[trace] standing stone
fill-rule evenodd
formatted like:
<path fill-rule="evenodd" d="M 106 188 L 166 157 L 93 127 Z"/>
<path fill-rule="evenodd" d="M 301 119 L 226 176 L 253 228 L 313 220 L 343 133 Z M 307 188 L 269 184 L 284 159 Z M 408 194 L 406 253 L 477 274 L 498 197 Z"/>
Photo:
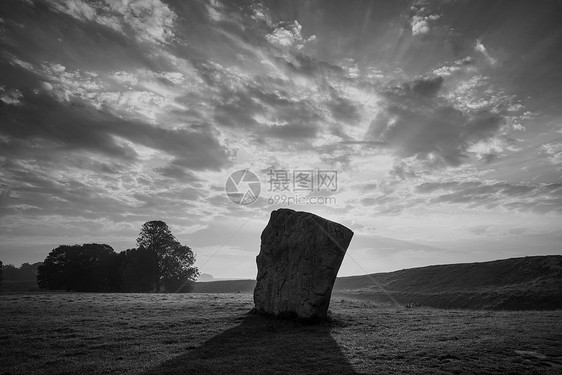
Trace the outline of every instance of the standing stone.
<path fill-rule="evenodd" d="M 261 236 L 261 248 L 256 260 L 258 268 L 257 282 L 254 293 L 255 310 L 259 313 L 281 316 L 295 316 L 306 319 L 319 318 L 326 318 L 334 282 L 348 246 L 354 233 L 344 226 L 307 212 L 299 212 L 289 209 L 279 209 L 272 212 L 270 219 Z"/>

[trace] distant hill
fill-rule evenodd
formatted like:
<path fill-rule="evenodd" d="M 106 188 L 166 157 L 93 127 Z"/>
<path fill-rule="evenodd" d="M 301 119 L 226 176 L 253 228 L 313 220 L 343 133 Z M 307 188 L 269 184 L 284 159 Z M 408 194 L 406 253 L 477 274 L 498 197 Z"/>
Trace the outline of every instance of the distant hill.
<path fill-rule="evenodd" d="M 382 303 L 393 302 L 442 308 L 496 309 L 515 310 L 541 310 L 562 309 L 562 256 L 533 256 L 485 262 L 439 265 L 400 270 L 394 272 L 338 278 L 334 286 L 333 298 L 349 298 L 373 301 Z M 235 280 L 231 281 L 199 282 L 195 284 L 195 292 L 206 293 L 252 293 L 255 285 L 255 280 Z"/>

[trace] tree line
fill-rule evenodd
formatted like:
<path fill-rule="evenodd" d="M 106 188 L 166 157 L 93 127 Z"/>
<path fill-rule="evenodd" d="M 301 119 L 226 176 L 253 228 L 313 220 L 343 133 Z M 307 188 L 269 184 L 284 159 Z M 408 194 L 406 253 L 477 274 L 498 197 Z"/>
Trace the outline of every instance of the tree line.
<path fill-rule="evenodd" d="M 42 264 L 42 262 L 31 264 L 27 263 L 23 263 L 19 268 L 11 264 L 7 264 L 2 267 L 2 263 L 0 260 L 0 274 L 3 279 L 7 281 L 15 281 L 19 282 L 24 281 L 35 281 L 37 276 L 37 270 L 38 266 Z"/>
<path fill-rule="evenodd" d="M 197 268 L 193 266 L 195 259 L 193 251 L 187 246 L 180 244 L 172 234 L 166 223 L 162 221 L 148 221 L 142 227 L 137 242 L 137 247 L 117 253 L 110 245 L 102 244 L 62 245 L 52 250 L 37 270 L 37 281 L 40 288 L 52 290 L 61 290 L 81 292 L 190 292 L 199 273 Z"/>

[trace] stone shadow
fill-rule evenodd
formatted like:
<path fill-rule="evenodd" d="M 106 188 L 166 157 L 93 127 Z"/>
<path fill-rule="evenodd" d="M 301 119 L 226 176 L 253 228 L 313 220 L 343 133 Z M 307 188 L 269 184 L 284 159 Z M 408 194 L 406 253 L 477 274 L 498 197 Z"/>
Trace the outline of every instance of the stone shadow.
<path fill-rule="evenodd" d="M 356 374 L 330 333 L 330 323 L 306 325 L 293 321 L 283 320 L 256 315 L 245 316 L 241 324 L 225 331 L 202 344 L 145 372 L 145 374 L 307 374 Z"/>

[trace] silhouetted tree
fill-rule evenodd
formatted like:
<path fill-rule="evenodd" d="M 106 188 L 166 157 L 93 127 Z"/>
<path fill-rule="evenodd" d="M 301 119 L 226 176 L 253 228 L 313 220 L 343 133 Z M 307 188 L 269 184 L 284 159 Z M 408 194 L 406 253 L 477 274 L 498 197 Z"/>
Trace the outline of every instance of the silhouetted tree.
<path fill-rule="evenodd" d="M 112 291 L 111 275 L 112 263 L 115 258 L 116 254 L 112 248 L 108 245 L 102 244 L 85 244 L 72 246 L 62 245 L 51 251 L 45 260 L 44 264 L 38 267 L 37 281 L 40 288 L 55 290 L 64 289 L 68 291 L 78 291 L 82 292 L 91 291 Z"/>
<path fill-rule="evenodd" d="M 17 266 L 16 268 L 13 264 L 7 264 L 3 266 L 3 277 L 7 280 L 12 280 L 17 277 L 18 270 Z"/>
<path fill-rule="evenodd" d="M 19 268 L 19 274 L 18 276 L 21 281 L 31 281 L 31 280 L 35 281 L 37 276 L 38 268 L 42 263 L 40 262 L 36 262 L 38 263 L 31 264 L 27 263 L 23 263 Z"/>
<path fill-rule="evenodd" d="M 156 255 L 158 259 L 159 274 L 157 286 L 158 290 L 164 289 L 166 291 L 190 291 L 194 281 L 197 277 L 199 273 L 196 267 L 192 267 L 195 261 L 195 257 L 192 250 L 187 246 L 181 245 L 173 235 L 165 222 L 161 221 L 148 221 L 142 227 L 137 242 L 138 248 L 153 251 Z"/>
<path fill-rule="evenodd" d="M 36 279 L 38 266 L 43 264 L 39 262 L 34 264 L 24 263 L 18 268 L 13 265 L 9 264 L 4 267 L 4 279 L 8 281 L 35 281 Z"/>
<path fill-rule="evenodd" d="M 157 290 L 159 278 L 159 273 L 158 258 L 156 254 L 153 250 L 144 248 L 127 249 L 119 254 L 116 260 L 119 277 L 119 291 L 126 292 L 152 292 Z"/>
<path fill-rule="evenodd" d="M 0 286 L 1 286 L 3 279 L 3 263 L 4 262 L 0 261 Z"/>

